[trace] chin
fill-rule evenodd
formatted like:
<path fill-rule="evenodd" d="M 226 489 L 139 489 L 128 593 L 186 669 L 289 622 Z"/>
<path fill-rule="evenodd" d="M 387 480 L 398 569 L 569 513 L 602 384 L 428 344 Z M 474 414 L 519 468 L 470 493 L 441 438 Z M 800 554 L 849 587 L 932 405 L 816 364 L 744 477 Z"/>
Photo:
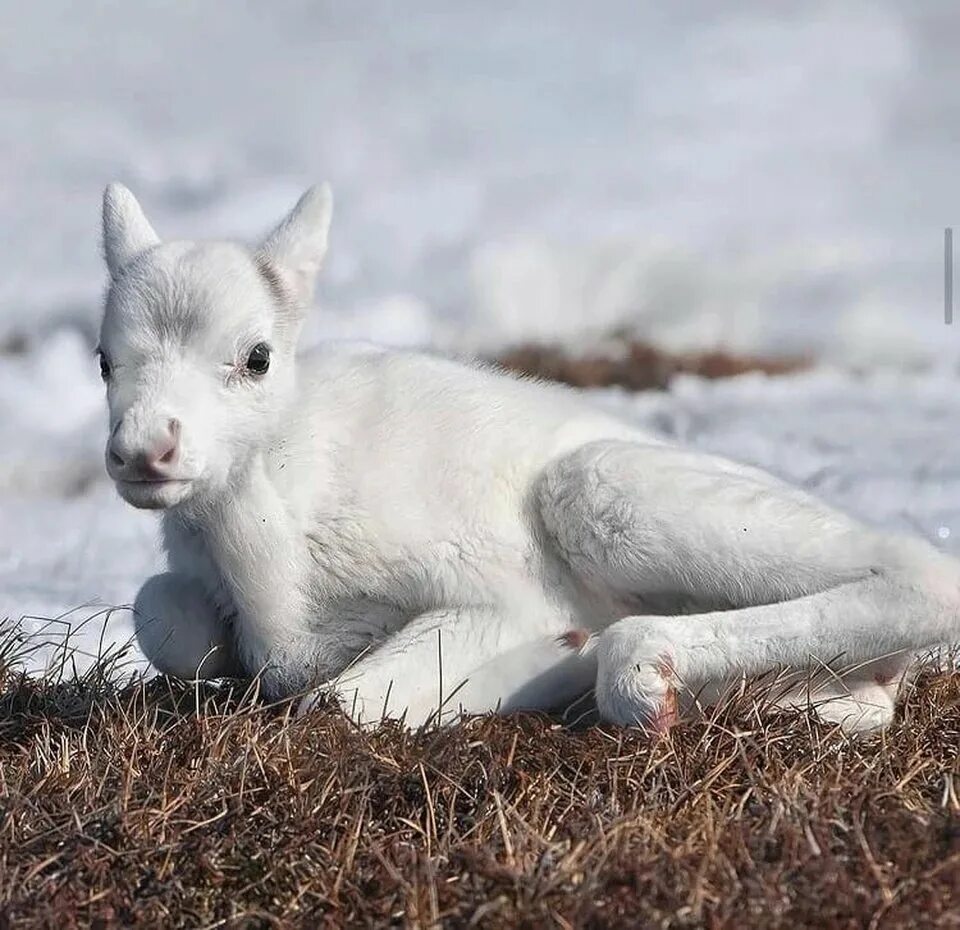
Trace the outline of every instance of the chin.
<path fill-rule="evenodd" d="M 168 509 L 185 501 L 193 494 L 193 481 L 189 480 L 176 479 L 164 481 L 131 481 L 117 480 L 115 483 L 119 494 L 126 502 L 139 509 L 158 510 Z"/>

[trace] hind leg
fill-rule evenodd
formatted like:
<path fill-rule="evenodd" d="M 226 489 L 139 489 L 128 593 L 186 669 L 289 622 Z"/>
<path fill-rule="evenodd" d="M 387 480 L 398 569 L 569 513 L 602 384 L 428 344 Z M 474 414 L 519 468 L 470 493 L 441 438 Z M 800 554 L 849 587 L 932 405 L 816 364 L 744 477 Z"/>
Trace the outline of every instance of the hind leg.
<path fill-rule="evenodd" d="M 835 662 L 862 663 L 901 655 L 957 637 L 960 626 L 960 565 L 921 541 L 881 535 L 765 473 L 702 454 L 662 446 L 610 441 L 589 444 L 547 468 L 536 491 L 545 532 L 584 585 L 642 605 L 642 615 L 619 620 L 597 638 L 597 702 L 606 718 L 623 723 L 645 722 L 663 730 L 676 719 L 679 687 L 690 693 L 745 674 L 760 674 L 778 666 L 801 669 Z M 855 729 L 889 720 L 896 673 L 882 683 L 857 680 L 850 694 L 833 694 L 823 713 L 838 713 Z M 856 719 L 850 699 L 880 708 Z"/>
<path fill-rule="evenodd" d="M 957 632 L 957 605 L 945 605 L 896 581 L 877 577 L 782 603 L 682 617 L 630 617 L 616 623 L 598 637 L 596 648 L 598 665 L 597 700 L 602 716 L 620 724 L 644 724 L 663 730 L 675 722 L 678 694 L 697 694 L 703 687 L 744 675 L 760 674 L 774 668 L 820 668 L 836 656 L 867 663 L 878 655 L 891 657 L 880 680 L 861 678 L 847 683 L 841 678 L 823 691 L 798 692 L 791 703 L 811 703 L 823 717 L 854 732 L 881 728 L 891 721 L 896 690 L 909 656 L 928 642 L 947 640 Z M 904 657 L 897 664 L 892 661 L 895 652 Z"/>
<path fill-rule="evenodd" d="M 810 708 L 825 722 L 839 725 L 847 733 L 868 733 L 884 729 L 892 723 L 898 695 L 909 671 L 916 661 L 912 654 L 894 656 L 865 663 L 848 670 L 814 670 L 787 690 L 775 696 L 774 705 L 783 708 L 801 709 Z"/>

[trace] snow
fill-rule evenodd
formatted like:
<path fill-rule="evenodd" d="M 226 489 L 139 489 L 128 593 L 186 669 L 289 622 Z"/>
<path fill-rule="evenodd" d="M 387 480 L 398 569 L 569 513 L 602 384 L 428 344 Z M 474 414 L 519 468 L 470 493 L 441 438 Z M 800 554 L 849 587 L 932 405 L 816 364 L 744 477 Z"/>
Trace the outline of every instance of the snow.
<path fill-rule="evenodd" d="M 724 346 L 811 354 L 824 364 L 813 373 L 775 380 L 751 377 L 715 384 L 683 380 L 669 394 L 633 396 L 601 391 L 596 401 L 687 442 L 769 467 L 878 524 L 924 535 L 949 550 L 960 551 L 959 329 L 943 326 L 943 228 L 960 217 L 956 183 L 960 16 L 950 3 L 811 3 L 792 10 L 757 3 L 652 5 L 620 0 L 466 4 L 310 3 L 294 0 L 229 8 L 148 0 L 134 4 L 82 4 L 45 0 L 6 11 L 0 37 L 0 202 L 0 398 L 0 616 L 83 619 L 105 606 L 127 605 L 157 561 L 155 517 L 123 507 L 102 475 L 103 404 L 93 347 L 104 279 L 96 236 L 99 196 L 106 181 L 120 178 L 135 190 L 162 235 L 257 237 L 315 180 L 330 179 L 337 201 L 331 255 L 308 340 L 347 337 L 485 351 L 528 338 L 574 343 L 624 324 L 670 348 Z M 122 641 L 130 634 L 128 610 L 110 613 L 105 642 Z M 67 621 L 26 620 L 25 625 L 57 641 Z M 86 626 L 80 645 L 95 652 L 104 622 L 100 616 Z M 29 661 L 38 668 L 52 653 L 40 648 Z"/>

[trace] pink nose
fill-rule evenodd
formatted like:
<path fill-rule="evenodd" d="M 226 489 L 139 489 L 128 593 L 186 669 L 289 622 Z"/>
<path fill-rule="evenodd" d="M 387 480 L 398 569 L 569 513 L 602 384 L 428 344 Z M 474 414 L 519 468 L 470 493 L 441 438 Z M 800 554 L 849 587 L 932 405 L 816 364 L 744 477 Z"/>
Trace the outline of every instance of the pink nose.
<path fill-rule="evenodd" d="M 170 418 L 167 423 L 165 432 L 154 439 L 148 448 L 134 451 L 124 447 L 119 438 L 120 434 L 119 426 L 114 432 L 109 447 L 109 455 L 111 464 L 131 477 L 148 480 L 163 479 L 171 474 L 178 463 L 179 456 L 180 420 Z"/>

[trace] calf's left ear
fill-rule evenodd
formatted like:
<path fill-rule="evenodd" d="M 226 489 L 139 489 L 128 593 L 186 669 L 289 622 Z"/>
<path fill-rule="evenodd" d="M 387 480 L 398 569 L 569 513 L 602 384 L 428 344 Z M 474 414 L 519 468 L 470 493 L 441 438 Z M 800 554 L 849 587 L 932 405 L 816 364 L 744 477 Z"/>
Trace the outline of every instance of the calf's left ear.
<path fill-rule="evenodd" d="M 333 206 L 332 194 L 328 183 L 309 188 L 288 215 L 267 237 L 256 253 L 257 260 L 267 264 L 276 272 L 302 305 L 308 304 L 312 298 L 316 277 L 326 253 Z"/>
<path fill-rule="evenodd" d="M 111 277 L 114 281 L 119 277 L 123 269 L 132 259 L 161 242 L 147 219 L 133 194 L 122 184 L 112 183 L 104 190 L 102 215 L 103 229 L 103 249 L 106 262 Z"/>

